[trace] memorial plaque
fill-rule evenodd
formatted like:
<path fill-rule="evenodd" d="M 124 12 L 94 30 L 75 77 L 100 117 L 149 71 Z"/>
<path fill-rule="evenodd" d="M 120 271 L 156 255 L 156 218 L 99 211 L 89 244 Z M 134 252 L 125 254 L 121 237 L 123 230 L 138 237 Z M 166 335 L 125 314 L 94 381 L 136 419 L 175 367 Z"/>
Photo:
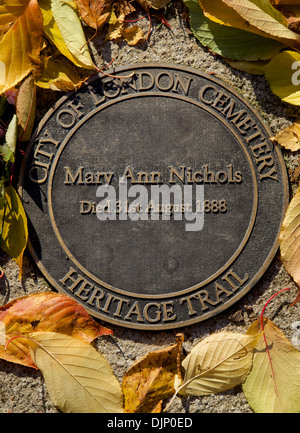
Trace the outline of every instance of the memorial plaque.
<path fill-rule="evenodd" d="M 40 123 L 31 141 L 21 172 L 20 191 L 29 222 L 30 250 L 39 267 L 54 288 L 75 298 L 95 317 L 124 327 L 151 330 L 177 328 L 202 321 L 224 310 L 238 300 L 253 287 L 269 266 L 278 248 L 278 237 L 288 200 L 288 186 L 285 167 L 280 151 L 270 140 L 269 132 L 262 118 L 237 92 L 213 77 L 189 68 L 162 64 L 141 64 L 116 69 L 108 76 L 94 78 L 78 91 L 64 96 L 48 113 Z"/>

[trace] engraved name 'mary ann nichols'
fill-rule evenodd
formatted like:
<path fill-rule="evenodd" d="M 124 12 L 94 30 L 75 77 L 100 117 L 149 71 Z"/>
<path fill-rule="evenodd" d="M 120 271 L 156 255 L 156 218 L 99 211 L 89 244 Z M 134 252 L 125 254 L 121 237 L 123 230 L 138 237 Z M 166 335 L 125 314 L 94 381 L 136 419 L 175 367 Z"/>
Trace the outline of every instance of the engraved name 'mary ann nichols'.
<path fill-rule="evenodd" d="M 216 79 L 188 67 L 158 65 L 138 65 L 118 69 L 108 76 L 93 79 L 78 91 L 66 96 L 53 107 L 42 121 L 33 138 L 20 176 L 21 192 L 31 228 L 30 249 L 41 270 L 54 287 L 80 301 L 91 314 L 103 320 L 127 327 L 142 329 L 168 329 L 200 322 L 224 310 L 248 292 L 263 274 L 276 253 L 279 233 L 287 202 L 288 188 L 284 164 L 280 151 L 272 142 L 264 122 L 251 106 L 233 90 Z M 120 195 L 125 187 L 135 193 L 129 196 L 135 201 L 142 191 L 157 191 L 166 198 L 165 206 L 155 207 L 150 195 L 145 202 L 145 212 L 174 214 L 172 218 L 157 217 L 149 218 L 95 218 L 100 209 L 109 213 L 111 196 L 103 196 L 113 189 Z M 190 187 L 194 211 L 204 213 L 204 224 L 201 230 L 190 232 L 183 229 L 183 214 L 191 210 L 185 201 L 171 202 L 170 196 L 180 189 L 183 197 Z M 130 202 L 125 194 L 124 202 L 117 200 L 117 209 L 125 205 L 128 214 Z M 102 188 L 102 200 L 99 205 L 97 191 Z M 141 215 L 143 210 L 140 204 L 134 208 Z M 204 196 L 196 195 L 202 189 Z"/>

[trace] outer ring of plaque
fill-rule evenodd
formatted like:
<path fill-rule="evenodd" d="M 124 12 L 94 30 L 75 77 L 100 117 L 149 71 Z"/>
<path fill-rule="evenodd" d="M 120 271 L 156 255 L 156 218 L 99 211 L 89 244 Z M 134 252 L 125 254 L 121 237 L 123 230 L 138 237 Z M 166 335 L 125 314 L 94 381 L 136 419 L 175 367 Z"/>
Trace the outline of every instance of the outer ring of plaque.
<path fill-rule="evenodd" d="M 255 221 L 258 205 L 258 189 L 254 166 L 249 154 L 246 150 L 244 143 L 240 139 L 238 135 L 230 125 L 226 123 L 223 118 L 208 107 L 191 99 L 177 95 L 169 95 L 167 94 L 163 97 L 168 97 L 181 100 L 195 105 L 207 111 L 219 120 L 232 134 L 236 139 L 244 152 L 249 164 L 251 170 L 253 185 L 253 203 L 250 221 L 247 229 L 242 241 L 231 258 L 216 272 L 208 278 L 200 283 L 180 291 L 162 295 L 149 295 L 145 294 L 141 295 L 137 293 L 133 294 L 136 298 L 149 299 L 162 299 L 174 297 L 182 295 L 198 289 L 212 281 L 225 271 L 234 261 L 238 257 L 245 246 L 251 234 Z M 110 101 L 93 110 L 80 121 L 76 125 L 67 135 L 61 144 L 52 164 L 49 176 L 48 191 L 48 199 L 50 219 L 54 231 L 61 246 L 67 255 L 72 261 L 85 275 L 96 283 L 114 292 L 132 297 L 132 293 L 122 289 L 114 287 L 100 280 L 82 266 L 69 250 L 62 238 L 55 222 L 52 203 L 52 186 L 54 174 L 61 155 L 73 134 L 91 117 L 110 106 L 134 98 L 141 97 L 162 96 L 160 93 L 153 92 L 151 93 L 141 93 L 137 95 L 128 95 L 121 97 L 116 101 Z"/>
<path fill-rule="evenodd" d="M 84 308 L 93 316 L 110 323 L 126 328 L 138 330 L 161 330 L 174 329 L 191 325 L 201 322 L 216 315 L 230 307 L 239 300 L 256 284 L 266 271 L 270 265 L 279 247 L 279 237 L 280 227 L 278 227 L 278 234 L 270 251 L 262 266 L 256 274 L 246 286 L 237 294 L 223 305 L 214 309 L 197 317 L 184 322 L 180 322 L 157 325 L 126 323 L 98 313 L 84 304 Z M 146 63 L 142 64 L 135 64 L 114 69 L 107 72 L 113 74 L 125 72 L 129 70 L 145 68 L 169 68 L 179 71 L 185 71 L 206 79 L 216 84 L 229 92 L 242 102 L 256 117 L 264 127 L 266 133 L 270 138 L 272 135 L 271 130 L 265 123 L 259 112 L 240 94 L 221 80 L 211 76 L 199 70 L 192 68 L 169 63 Z M 285 164 L 279 148 L 276 145 L 275 149 L 277 156 L 283 179 L 284 189 L 284 201 L 283 205 L 284 209 L 281 220 L 282 223 L 289 201 L 289 187 L 287 174 Z M 66 293 L 62 288 L 49 273 L 38 257 L 31 243 L 30 239 L 28 239 L 28 249 L 38 267 L 50 284 L 59 292 Z M 55 104 L 46 114 L 40 122 L 35 132 L 33 137 L 37 136 L 49 118 L 74 92 L 69 92 L 60 99 Z M 23 197 L 23 190 L 22 183 L 27 159 L 31 149 L 29 145 L 23 159 L 19 177 L 18 188 L 19 196 Z M 87 81 L 87 85 L 100 77 L 96 76 Z M 131 297 L 135 298 L 137 294 L 132 294 Z"/>

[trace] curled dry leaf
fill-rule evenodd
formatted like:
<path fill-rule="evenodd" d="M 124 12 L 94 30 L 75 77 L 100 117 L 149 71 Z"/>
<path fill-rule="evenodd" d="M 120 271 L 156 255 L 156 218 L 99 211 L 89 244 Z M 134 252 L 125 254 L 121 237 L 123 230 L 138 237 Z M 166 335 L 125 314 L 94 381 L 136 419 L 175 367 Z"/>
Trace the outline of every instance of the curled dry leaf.
<path fill-rule="evenodd" d="M 0 308 L 0 321 L 4 324 L 6 332 L 6 341 L 16 335 L 27 335 L 31 332 L 40 331 L 57 332 L 75 337 L 90 342 L 101 335 L 112 334 L 111 330 L 101 326 L 91 318 L 84 308 L 79 305 L 76 301 L 66 295 L 49 292 L 34 294 L 14 300 Z M 8 361 L 25 365 L 36 368 L 30 356 L 26 339 L 14 339 L 8 346 L 6 352 L 3 346 L 0 346 L 0 358 L 4 359 Z"/>
<path fill-rule="evenodd" d="M 287 149 L 292 151 L 296 151 L 300 149 L 300 118 L 298 118 L 293 124 L 287 127 L 281 131 L 275 136 L 273 140 L 278 142 L 281 146 Z"/>
<path fill-rule="evenodd" d="M 42 373 L 51 399 L 56 406 L 64 413 L 123 413 L 122 407 L 123 399 L 120 385 L 113 373 L 112 369 L 107 361 L 94 347 L 87 343 L 72 337 L 57 333 L 47 332 L 37 332 L 30 334 L 31 339 L 27 339 L 30 349 L 32 358 Z"/>
<path fill-rule="evenodd" d="M 109 27 L 106 38 L 108 40 L 114 40 L 116 41 L 120 39 L 124 39 L 130 46 L 136 45 L 141 42 L 145 40 L 142 29 L 137 26 L 126 27 L 124 24 L 125 15 L 123 13 L 117 17 L 113 11 L 109 21 Z"/>
<path fill-rule="evenodd" d="M 182 344 L 184 339 L 183 334 L 178 334 L 177 339 L 177 343 L 171 346 L 161 350 L 151 352 L 136 362 L 132 366 L 125 374 L 123 379 L 122 388 L 124 395 L 124 411 L 128 413 L 158 413 L 161 409 L 161 401 L 173 395 L 175 391 L 174 386 L 174 381 L 177 373 L 178 361 L 180 366 L 180 360 Z"/>
<path fill-rule="evenodd" d="M 300 413 L 300 352 L 295 349 L 279 328 L 277 328 L 271 320 L 266 319 L 264 329 L 269 351 L 271 362 L 269 358 L 264 339 L 262 334 L 258 339 L 253 358 L 253 366 L 243 385 L 243 389 L 246 399 L 253 410 L 258 413 Z M 246 333 L 250 336 L 257 335 L 261 330 L 260 320 L 256 320 Z"/>
<path fill-rule="evenodd" d="M 170 1 L 171 0 L 137 0 L 137 1 L 144 9 L 148 11 L 150 7 L 151 8 L 156 9 L 156 10 L 161 9 L 167 6 Z"/>
<path fill-rule="evenodd" d="M 83 20 L 88 26 L 97 30 L 106 22 L 110 14 L 111 9 L 112 5 L 112 0 L 75 0 L 75 3 L 81 16 Z"/>
<path fill-rule="evenodd" d="M 29 75 L 22 83 L 19 89 L 16 104 L 16 113 L 18 118 L 19 124 L 19 135 L 18 137 L 20 141 L 27 141 L 30 139 L 32 131 L 34 124 L 36 108 L 36 87 L 34 79 L 32 75 Z"/>
<path fill-rule="evenodd" d="M 257 336 L 252 336 L 235 333 L 225 332 L 213 334 L 203 340 L 194 347 L 189 355 L 184 360 L 182 364 L 185 370 L 185 374 L 182 386 L 176 391 L 183 395 L 187 395 L 200 396 L 225 391 L 243 382 L 251 369 L 253 353 L 256 344 Z"/>

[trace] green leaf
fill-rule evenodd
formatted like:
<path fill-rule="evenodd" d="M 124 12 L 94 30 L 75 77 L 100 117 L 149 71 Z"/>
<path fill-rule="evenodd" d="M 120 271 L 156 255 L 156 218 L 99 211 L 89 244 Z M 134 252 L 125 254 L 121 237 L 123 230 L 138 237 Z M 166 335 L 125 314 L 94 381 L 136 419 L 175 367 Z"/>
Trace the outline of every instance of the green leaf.
<path fill-rule="evenodd" d="M 294 62 L 300 62 L 300 55 L 297 51 L 285 51 L 284 52 L 277 54 L 268 64 L 264 69 L 266 78 L 268 81 L 273 92 L 285 102 L 296 105 L 300 105 L 300 72 L 299 74 L 300 63 L 298 65 Z"/>
<path fill-rule="evenodd" d="M 1 248 L 12 258 L 16 261 L 20 269 L 19 278 L 21 278 L 22 274 L 23 255 L 27 244 L 28 234 L 26 215 L 21 201 L 15 189 L 10 185 L 5 190 L 5 201 L 0 203 L 0 234 L 2 231 L 1 242 Z"/>
<path fill-rule="evenodd" d="M 284 47 L 281 43 L 244 30 L 225 26 L 212 21 L 205 17 L 201 8 L 197 0 L 184 0 L 185 4 L 189 8 L 191 28 L 196 38 L 205 46 L 209 48 L 215 53 L 231 59 L 251 61 L 264 60 L 270 59 Z"/>
<path fill-rule="evenodd" d="M 14 162 L 15 160 L 15 153 L 17 141 L 18 131 L 18 120 L 16 115 L 14 115 L 9 125 L 5 135 L 5 142 L 3 146 L 0 146 L 0 151 L 2 158 L 5 162 Z"/>

